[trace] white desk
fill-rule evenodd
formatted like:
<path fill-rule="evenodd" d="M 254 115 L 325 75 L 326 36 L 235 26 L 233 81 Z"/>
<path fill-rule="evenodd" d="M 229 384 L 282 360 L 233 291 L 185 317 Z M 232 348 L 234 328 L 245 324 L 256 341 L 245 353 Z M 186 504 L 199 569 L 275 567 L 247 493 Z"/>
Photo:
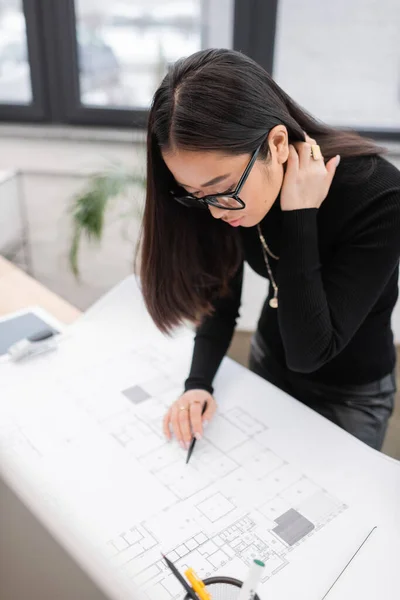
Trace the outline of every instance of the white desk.
<path fill-rule="evenodd" d="M 374 451 L 318 415 L 232 361 L 226 359 L 217 378 L 216 393 L 222 418 L 234 402 L 239 406 L 262 407 L 269 444 L 280 460 L 305 473 L 308 481 L 315 481 L 320 489 L 325 489 L 350 507 L 350 511 L 378 528 L 355 561 L 328 596 L 328 600 L 377 600 L 397 600 L 400 587 L 398 560 L 400 548 L 400 463 Z M 62 371 L 67 362 L 71 373 L 77 373 L 84 362 L 89 364 L 92 353 L 103 353 L 103 358 L 92 362 L 93 381 L 98 387 L 107 386 L 114 368 L 111 348 L 130 350 L 131 339 L 148 340 L 162 350 L 168 347 L 179 372 L 183 372 L 190 358 L 190 344 L 185 337 L 168 343 L 156 333 L 145 311 L 133 279 L 128 279 L 88 312 L 81 325 L 77 325 L 76 333 L 80 343 L 74 343 L 74 336 L 47 363 L 26 364 L 23 377 L 32 379 L 31 391 L 36 389 L 38 373 L 49 372 L 62 378 Z M 60 480 L 56 471 L 47 470 L 44 480 L 37 461 L 23 453 L 16 456 L 8 452 L 2 461 L 6 474 L 48 525 L 82 562 L 89 561 L 83 530 L 91 519 L 96 522 L 96 516 L 82 510 L 79 502 L 71 508 L 71 504 L 78 501 L 66 488 L 66 496 L 57 495 L 58 510 L 64 517 L 64 527 L 43 507 L 45 489 L 54 489 L 52 479 Z M 310 571 L 309 590 L 304 587 L 296 593 L 296 598 L 314 599 L 313 580 L 326 568 L 331 569 L 331 554 L 348 555 L 349 550 L 346 530 L 334 549 L 323 543 L 336 527 L 335 518 L 315 538 L 321 546 L 317 564 L 307 561 L 303 566 Z M 107 508 L 100 508 L 104 498 L 99 496 L 94 512 L 105 516 L 101 528 L 123 528 L 124 513 L 129 514 L 130 483 L 119 479 L 119 473 L 113 473 L 116 489 L 103 488 L 103 494 L 126 499 L 118 507 L 118 514 L 113 516 L 119 524 L 107 523 Z M 98 465 L 107 465 L 110 453 L 116 451 L 98 430 L 88 448 L 84 444 L 84 418 L 75 429 L 75 440 L 83 435 L 78 456 L 84 458 L 86 450 L 95 450 Z M 112 403 L 100 401 L 83 378 L 82 399 L 92 396 L 94 402 L 87 404 L 89 411 L 104 411 L 103 418 L 108 419 L 110 411 L 125 410 L 119 396 L 115 396 Z M 9 391 L 9 403 L 0 400 L 0 409 L 3 426 L 3 441 L 7 433 L 4 424 L 11 407 L 22 400 Z M 284 568 L 278 576 L 271 577 L 275 598 L 293 598 L 275 591 L 275 581 L 286 585 Z M 55 444 L 52 453 L 59 451 L 58 438 L 46 439 L 38 443 Z M 101 579 L 101 574 L 91 558 L 88 568 Z M 121 378 L 127 378 L 130 370 L 117 364 Z M 67 463 L 63 462 L 63 477 L 71 477 Z M 48 416 L 58 414 L 50 401 Z M 61 417 L 57 428 L 62 432 L 66 421 Z M 3 371 L 3 381 L 10 381 L 10 371 Z M 76 407 L 72 387 L 68 401 Z M 101 471 L 91 475 L 101 483 Z M 93 528 L 93 536 L 101 535 L 96 524 Z M 43 399 L 38 399 L 37 409 L 43 410 Z M 38 481 L 42 481 L 45 488 L 38 493 Z M 24 399 L 27 409 L 37 407 Z M 94 422 L 87 420 L 88 433 Z M 137 559 L 131 558 L 130 565 L 135 567 Z M 148 504 L 154 503 L 154 497 L 150 494 Z M 98 366 L 103 359 L 103 368 Z"/>

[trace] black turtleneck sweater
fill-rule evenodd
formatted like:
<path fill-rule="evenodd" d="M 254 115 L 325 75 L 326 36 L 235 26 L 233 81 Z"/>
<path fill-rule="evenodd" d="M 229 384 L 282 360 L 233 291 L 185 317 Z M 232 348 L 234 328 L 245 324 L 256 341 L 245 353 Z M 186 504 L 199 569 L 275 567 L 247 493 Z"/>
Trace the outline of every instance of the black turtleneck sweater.
<path fill-rule="evenodd" d="M 261 224 L 261 230 L 272 252 L 279 256 L 279 261 L 269 258 L 273 274 L 279 288 L 279 307 L 275 310 L 268 305 L 272 288 L 262 310 L 258 324 L 258 331 L 279 364 L 284 368 L 317 381 L 339 384 L 364 384 L 378 379 L 389 373 L 395 365 L 395 352 L 390 321 L 392 311 L 398 296 L 398 275 L 400 248 L 400 172 L 382 157 L 341 160 L 328 195 L 319 209 L 304 209 L 281 212 L 279 197 Z M 213 392 L 212 381 L 231 341 L 240 307 L 243 271 L 243 263 L 231 284 L 231 293 L 216 302 L 214 314 L 205 318 L 197 331 L 191 370 L 184 389 L 204 389 Z M 240 228 L 244 260 L 261 276 L 268 277 L 257 228 Z M 369 173 L 359 173 L 364 167 Z"/>

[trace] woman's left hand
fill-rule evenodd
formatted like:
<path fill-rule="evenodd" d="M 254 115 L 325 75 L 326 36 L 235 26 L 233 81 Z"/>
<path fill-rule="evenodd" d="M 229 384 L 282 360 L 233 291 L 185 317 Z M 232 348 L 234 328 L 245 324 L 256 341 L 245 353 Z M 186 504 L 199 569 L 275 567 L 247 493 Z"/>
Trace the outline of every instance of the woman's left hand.
<path fill-rule="evenodd" d="M 306 141 L 289 145 L 289 155 L 285 174 L 281 191 L 281 209 L 284 211 L 312 208 L 319 208 L 326 197 L 330 187 L 337 167 L 340 161 L 340 156 L 338 155 L 329 160 L 326 164 L 321 154 L 319 159 L 314 159 L 311 152 L 312 147 L 317 142 L 306 134 Z"/>

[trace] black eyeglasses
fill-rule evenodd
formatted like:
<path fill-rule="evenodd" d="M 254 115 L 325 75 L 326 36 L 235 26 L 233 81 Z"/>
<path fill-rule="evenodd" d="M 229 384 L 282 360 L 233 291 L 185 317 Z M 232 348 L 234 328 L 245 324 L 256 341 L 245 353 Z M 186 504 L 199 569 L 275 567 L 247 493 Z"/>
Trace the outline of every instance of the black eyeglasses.
<path fill-rule="evenodd" d="M 171 194 L 175 200 L 186 207 L 195 208 L 207 208 L 208 205 L 227 210 L 241 210 L 246 206 L 244 201 L 239 196 L 240 193 L 245 183 L 256 160 L 262 146 L 262 143 L 253 153 L 249 162 L 234 191 L 229 193 L 222 193 L 204 196 L 199 198 L 190 194 L 180 195 L 172 191 Z"/>

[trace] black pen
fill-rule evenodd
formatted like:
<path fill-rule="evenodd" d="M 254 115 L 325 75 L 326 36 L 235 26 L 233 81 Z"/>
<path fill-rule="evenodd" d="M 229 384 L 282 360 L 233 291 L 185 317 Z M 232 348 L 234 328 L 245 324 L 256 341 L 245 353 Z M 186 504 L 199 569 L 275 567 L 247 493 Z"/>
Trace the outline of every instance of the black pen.
<path fill-rule="evenodd" d="M 191 600 L 199 600 L 198 596 L 197 595 L 192 588 L 187 582 L 185 579 L 179 572 L 173 563 L 164 555 L 163 554 L 163 558 L 170 569 L 186 591 L 188 595 L 193 599 Z"/>
<path fill-rule="evenodd" d="M 187 465 L 189 461 L 195 446 L 196 441 L 196 437 L 194 436 L 193 436 L 189 447 L 186 462 Z M 207 401 L 205 401 L 203 406 L 201 415 L 203 416 L 206 410 L 207 406 Z"/>

